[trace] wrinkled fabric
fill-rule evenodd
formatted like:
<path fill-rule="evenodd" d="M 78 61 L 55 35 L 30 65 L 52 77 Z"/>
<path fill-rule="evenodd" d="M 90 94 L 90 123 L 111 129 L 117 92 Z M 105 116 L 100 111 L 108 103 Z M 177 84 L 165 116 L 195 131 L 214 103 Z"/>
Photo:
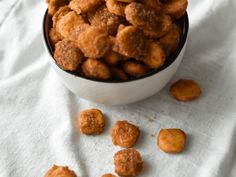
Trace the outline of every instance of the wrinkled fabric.
<path fill-rule="evenodd" d="M 45 1 L 33 0 L 2 0 L 0 4 L 0 130 L 0 177 L 43 177 L 45 173 L 53 164 L 62 165 L 67 165 L 75 171 L 78 177 L 98 177 L 107 172 L 114 172 L 113 154 L 121 148 L 113 146 L 109 133 L 109 129 L 115 121 L 125 119 L 141 127 L 141 136 L 135 148 L 140 151 L 144 160 L 144 169 L 140 177 L 236 177 L 236 171 L 236 26 L 236 0 L 190 0 L 188 10 L 190 22 L 190 32 L 185 55 L 180 67 L 170 83 L 161 91 L 152 97 L 134 104 L 118 106 L 109 106 L 101 105 L 82 100 L 63 86 L 50 66 L 48 57 L 42 43 L 42 19 L 46 9 Z M 74 125 L 75 120 L 81 110 L 87 108 L 97 108 L 102 110 L 106 116 L 107 125 L 104 133 L 98 136 L 84 136 L 77 131 Z M 170 128 L 172 127 L 184 129 L 188 136 L 186 149 L 183 153 L 174 155 L 164 153 L 157 148 L 156 141 L 157 134 L 161 128 Z M 198 100 L 184 103 L 174 100 L 168 92 L 170 84 L 181 78 L 192 79 L 200 83 L 203 94 Z"/>

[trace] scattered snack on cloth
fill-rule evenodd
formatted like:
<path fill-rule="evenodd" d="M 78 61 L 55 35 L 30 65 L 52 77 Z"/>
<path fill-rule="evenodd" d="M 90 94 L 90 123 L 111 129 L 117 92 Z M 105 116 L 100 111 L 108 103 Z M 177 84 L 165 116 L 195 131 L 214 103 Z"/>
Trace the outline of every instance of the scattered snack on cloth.
<path fill-rule="evenodd" d="M 157 139 L 157 143 L 160 149 L 165 152 L 168 153 L 178 153 L 184 150 L 185 146 L 186 138 L 186 134 L 180 129 L 161 129 L 158 135 Z"/>
<path fill-rule="evenodd" d="M 182 28 L 178 19 L 184 15 L 188 4 L 187 0 L 141 0 L 136 2 L 135 0 L 46 0 L 48 4 L 48 13 L 52 19 L 52 25 L 49 34 L 50 41 L 55 57 L 55 45 L 63 40 L 69 40 L 75 43 L 82 53 L 83 58 L 82 62 L 68 64 L 69 61 L 74 62 L 74 60 L 69 60 L 66 58 L 54 59 L 62 69 L 71 71 L 76 75 L 94 79 L 112 81 L 123 81 L 143 76 L 147 73 L 159 68 L 164 65 L 168 59 L 178 48 L 182 34 Z M 92 73 L 99 73 L 98 77 L 88 73 L 85 66 L 92 61 L 85 62 L 91 59 L 98 59 L 98 63 L 104 70 L 104 72 L 100 67 L 93 67 Z M 63 66 L 64 62 L 68 65 L 77 67 L 68 68 Z M 99 72 L 94 70 L 99 68 Z"/>
<path fill-rule="evenodd" d="M 77 70 L 77 69 L 82 62 L 84 57 L 83 58 L 83 54 L 81 51 L 77 46 L 75 42 L 65 39 L 61 41 L 57 43 L 56 42 L 55 48 L 54 57 L 57 62 L 64 70 L 73 71 Z"/>
<path fill-rule="evenodd" d="M 116 177 L 116 176 L 110 173 L 102 175 L 102 177 Z"/>
<path fill-rule="evenodd" d="M 132 124 L 125 120 L 121 121 L 117 121 L 113 127 L 112 127 L 111 131 L 112 141 L 114 145 L 117 145 L 126 148 L 130 148 L 134 146 L 137 141 L 139 137 L 140 132 L 139 127 L 136 126 Z"/>
<path fill-rule="evenodd" d="M 174 96 L 176 100 L 181 101 L 189 101 L 193 100 L 197 98 L 201 95 L 201 89 L 198 83 L 192 80 L 189 80 L 181 79 L 176 82 L 170 87 L 170 93 Z"/>
<path fill-rule="evenodd" d="M 140 154 L 137 150 L 131 148 L 127 149 L 121 150 L 115 153 L 114 157 L 115 171 L 119 176 L 124 177 L 134 177 L 140 174 L 143 168 L 143 162 L 142 158 Z"/>
<path fill-rule="evenodd" d="M 61 166 L 53 165 L 53 167 L 47 171 L 44 177 L 76 177 L 76 175 L 73 170 L 71 170 L 66 166 Z"/>
<path fill-rule="evenodd" d="M 105 119 L 103 114 L 100 110 L 96 109 L 88 109 L 81 112 L 80 113 L 76 123 L 79 128 L 81 132 L 81 133 L 89 135 L 99 134 L 103 132 L 105 127 Z"/>

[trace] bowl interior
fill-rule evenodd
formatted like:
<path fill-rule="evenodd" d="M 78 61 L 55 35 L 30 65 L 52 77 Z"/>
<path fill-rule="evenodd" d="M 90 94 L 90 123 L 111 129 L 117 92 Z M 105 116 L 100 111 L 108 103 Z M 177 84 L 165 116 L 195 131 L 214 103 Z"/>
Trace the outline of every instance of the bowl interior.
<path fill-rule="evenodd" d="M 188 16 L 187 12 L 186 12 L 183 17 L 180 18 L 177 23 L 182 27 L 182 32 L 180 37 L 180 41 L 177 48 L 175 52 L 170 55 L 166 60 L 164 64 L 164 65 L 157 69 L 154 69 L 147 73 L 139 77 L 133 78 L 128 78 L 130 79 L 124 81 L 108 80 L 100 80 L 87 78 L 83 76 L 78 72 L 75 71 L 75 72 L 63 70 L 57 63 L 54 59 L 54 61 L 57 66 L 62 70 L 77 77 L 78 77 L 93 81 L 109 83 L 115 83 L 128 82 L 137 80 L 145 78 L 155 74 L 163 70 L 169 66 L 173 63 L 180 53 L 183 47 L 186 42 L 189 28 L 189 23 Z M 51 16 L 48 15 L 48 11 L 46 10 L 43 21 L 43 33 L 44 41 L 46 44 L 46 45 L 48 52 L 53 59 L 53 48 L 50 42 L 49 36 L 49 32 L 52 25 L 52 20 Z"/>

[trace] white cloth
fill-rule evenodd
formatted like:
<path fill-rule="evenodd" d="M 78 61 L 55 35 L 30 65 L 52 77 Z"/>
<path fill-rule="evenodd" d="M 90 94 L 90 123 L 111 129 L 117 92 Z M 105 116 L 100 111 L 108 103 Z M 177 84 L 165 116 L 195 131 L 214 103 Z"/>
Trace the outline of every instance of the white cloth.
<path fill-rule="evenodd" d="M 69 91 L 62 85 L 49 65 L 48 59 L 42 43 L 42 18 L 46 9 L 46 2 L 39 0 L 6 0 L 0 2 L 0 148 L 0 177 L 42 177 L 47 169 L 54 164 L 67 165 L 76 171 L 78 177 L 98 177 L 105 173 L 114 171 L 113 160 L 113 154 L 121 148 L 112 145 L 109 129 L 116 120 L 126 119 L 140 126 L 141 130 L 141 136 L 135 148 L 140 151 L 145 162 L 144 170 L 139 177 L 236 177 L 236 22 L 236 0 L 190 0 L 188 10 L 190 18 L 190 28 L 189 41 L 184 59 L 179 69 L 171 82 L 172 83 L 180 78 L 189 78 L 198 81 L 201 85 L 203 92 L 201 98 L 193 102 L 183 103 L 175 101 L 169 94 L 168 89 L 170 84 L 153 97 L 134 104 L 114 107 L 94 104 L 80 99 Z M 99 108 L 106 114 L 107 124 L 105 132 L 99 136 L 84 136 L 77 132 L 74 126 L 75 119 L 79 112 L 86 108 Z M 156 147 L 156 136 L 160 128 L 168 128 L 175 127 L 183 129 L 188 135 L 187 149 L 184 153 L 173 155 L 163 153 Z"/>

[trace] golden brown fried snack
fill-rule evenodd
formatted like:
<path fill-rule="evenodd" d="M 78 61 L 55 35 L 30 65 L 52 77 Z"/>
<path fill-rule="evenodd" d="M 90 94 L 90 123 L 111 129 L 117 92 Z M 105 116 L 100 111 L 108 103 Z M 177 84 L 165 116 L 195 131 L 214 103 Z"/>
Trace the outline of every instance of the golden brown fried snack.
<path fill-rule="evenodd" d="M 51 28 L 49 34 L 50 39 L 51 43 L 53 46 L 54 48 L 55 46 L 55 44 L 60 41 L 60 38 L 57 33 L 55 29 L 56 28 Z"/>
<path fill-rule="evenodd" d="M 86 23 L 82 16 L 77 14 L 76 12 L 72 11 L 68 13 L 62 17 L 60 19 L 57 23 L 56 26 L 56 30 L 60 35 L 61 36 L 63 37 L 61 38 L 67 38 L 76 28 L 77 27 L 82 24 L 86 24 Z"/>
<path fill-rule="evenodd" d="M 104 59 L 105 63 L 111 66 L 114 66 L 118 64 L 118 62 L 122 60 L 123 58 L 124 57 L 119 54 L 111 50 L 104 56 Z"/>
<path fill-rule="evenodd" d="M 176 153 L 180 152 L 184 150 L 186 138 L 186 134 L 180 129 L 161 129 L 157 138 L 159 148 L 163 151 L 167 153 Z"/>
<path fill-rule="evenodd" d="M 123 81 L 128 79 L 128 76 L 126 74 L 121 68 L 117 67 L 111 67 L 110 70 L 111 70 L 112 78 L 116 80 L 122 80 Z"/>
<path fill-rule="evenodd" d="M 115 171 L 119 176 L 124 177 L 134 177 L 140 174 L 143 168 L 143 162 L 142 158 L 140 154 L 137 150 L 131 148 L 127 149 L 121 150 L 115 153 L 114 157 Z"/>
<path fill-rule="evenodd" d="M 78 70 L 77 69 L 82 62 L 83 60 L 83 55 L 79 48 L 77 47 L 76 43 L 66 39 L 64 39 L 56 44 L 55 47 L 54 57 L 56 61 L 61 67 L 62 69 L 72 71 Z"/>
<path fill-rule="evenodd" d="M 64 16 L 68 13 L 72 11 L 71 10 L 66 4 L 66 6 L 60 7 L 58 11 L 54 14 L 52 19 L 53 23 L 53 27 L 56 29 L 57 22 Z"/>
<path fill-rule="evenodd" d="M 125 3 L 130 3 L 135 1 L 137 0 L 117 0 L 117 1 Z"/>
<path fill-rule="evenodd" d="M 101 61 L 97 59 L 93 59 L 89 58 L 82 64 L 82 71 L 85 76 L 89 78 L 104 80 L 111 78 L 111 73 L 109 68 Z"/>
<path fill-rule="evenodd" d="M 86 23 L 85 24 L 81 24 L 74 29 L 69 35 L 67 38 L 72 41 L 78 42 L 77 41 L 78 39 L 80 34 L 81 34 L 90 27 L 90 25 Z"/>
<path fill-rule="evenodd" d="M 189 101 L 193 100 L 197 98 L 201 95 L 201 89 L 197 82 L 196 82 L 192 80 L 187 80 L 181 79 L 176 82 L 170 87 L 170 93 L 179 101 Z"/>
<path fill-rule="evenodd" d="M 106 29 L 110 35 L 115 35 L 117 31 L 119 24 L 120 26 L 120 21 L 119 16 L 116 15 L 108 11 L 107 7 L 105 6 L 106 5 L 102 6 L 95 11 L 88 13 L 88 19 L 91 25 L 100 27 Z"/>
<path fill-rule="evenodd" d="M 49 0 L 51 1 L 47 1 L 48 5 L 48 14 L 52 16 L 54 15 L 59 8 L 63 6 L 68 4 L 69 3 L 68 0 Z"/>
<path fill-rule="evenodd" d="M 110 173 L 102 175 L 102 177 L 116 177 L 116 176 Z"/>
<path fill-rule="evenodd" d="M 163 47 L 167 55 L 168 56 L 176 50 L 178 46 L 180 39 L 180 30 L 181 32 L 180 28 L 175 25 L 174 25 L 172 29 L 164 36 L 159 40 L 160 43 Z"/>
<path fill-rule="evenodd" d="M 130 60 L 128 61 L 124 61 L 123 65 L 122 66 L 123 70 L 129 75 L 131 76 L 138 77 L 143 75 L 147 73 L 148 71 L 149 73 L 149 68 L 146 66 L 137 61 L 134 61 Z"/>
<path fill-rule="evenodd" d="M 123 55 L 128 57 L 139 58 L 143 56 L 145 56 L 147 47 L 146 46 L 146 39 L 144 36 L 143 32 L 139 29 L 135 27 L 131 26 L 128 26 L 118 31 L 116 38 L 116 41 L 114 47 L 113 45 L 113 50 Z"/>
<path fill-rule="evenodd" d="M 120 2 L 116 0 L 106 0 L 106 5 L 109 11 L 114 14 L 121 16 L 125 17 L 123 16 L 125 16 L 124 12 L 126 5 L 125 3 Z"/>
<path fill-rule="evenodd" d="M 148 44 L 148 50 L 147 55 L 143 58 L 140 59 L 140 61 L 141 61 L 151 68 L 154 69 L 161 67 L 164 63 L 166 58 L 166 55 L 162 47 L 159 42 L 153 41 L 149 41 Z"/>
<path fill-rule="evenodd" d="M 81 133 L 88 134 L 86 135 L 98 134 L 102 133 L 104 131 L 105 123 L 105 119 L 103 114 L 100 110 L 96 109 L 88 109 L 81 112 L 80 113 L 79 118 L 77 120 L 77 126 L 79 126 Z"/>
<path fill-rule="evenodd" d="M 73 170 L 71 170 L 66 166 L 59 166 L 53 165 L 53 167 L 47 171 L 47 172 L 44 177 L 76 177 L 76 175 Z"/>
<path fill-rule="evenodd" d="M 126 18 L 131 24 L 144 30 L 144 32 L 147 37 L 154 38 L 158 38 L 166 34 L 172 27 L 172 21 L 169 15 L 157 14 L 154 10 L 140 3 L 132 2 L 134 3 L 130 3 L 125 9 L 125 14 Z"/>
<path fill-rule="evenodd" d="M 83 13 L 88 13 L 86 12 L 97 10 L 95 9 L 105 1 L 102 0 L 71 0 L 70 5 L 71 9 L 72 9 L 78 13 L 78 14 Z"/>
<path fill-rule="evenodd" d="M 170 15 L 172 18 L 177 19 L 178 19 L 183 16 L 186 11 L 188 4 L 188 0 L 167 0 L 167 2 L 163 3 L 162 9 L 162 13 Z"/>
<path fill-rule="evenodd" d="M 154 9 L 157 13 L 160 13 L 162 6 L 162 5 L 159 0 L 141 0 L 141 4 L 142 3 L 147 6 Z"/>
<path fill-rule="evenodd" d="M 133 147 L 136 142 L 137 142 L 140 132 L 139 127 L 136 126 L 132 124 L 125 120 L 123 121 L 117 121 L 113 127 L 112 127 L 111 131 L 112 141 L 114 145 L 117 145 L 125 148 L 129 148 Z"/>
<path fill-rule="evenodd" d="M 93 58 L 100 58 L 104 56 L 110 48 L 110 40 L 107 32 L 103 29 L 98 27 L 90 26 L 90 27 L 79 35 L 78 40 L 78 44 L 80 48 L 86 57 Z"/>

